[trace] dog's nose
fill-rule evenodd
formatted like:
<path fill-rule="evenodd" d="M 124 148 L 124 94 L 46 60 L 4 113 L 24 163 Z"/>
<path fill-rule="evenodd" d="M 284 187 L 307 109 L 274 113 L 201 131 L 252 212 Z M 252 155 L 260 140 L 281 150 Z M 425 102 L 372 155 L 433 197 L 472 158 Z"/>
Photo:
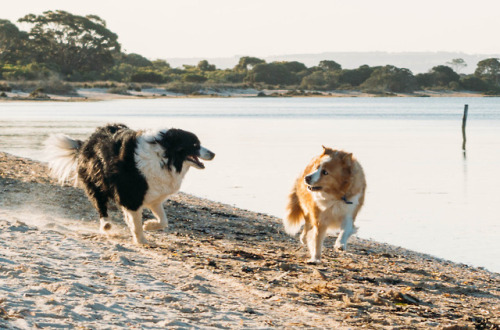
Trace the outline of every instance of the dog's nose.
<path fill-rule="evenodd" d="M 304 180 L 306 183 L 306 184 L 310 184 L 311 180 L 311 176 L 309 175 L 307 176 L 306 176 Z"/>
<path fill-rule="evenodd" d="M 214 153 L 207 149 L 203 147 L 201 147 L 199 152 L 200 156 L 199 157 L 205 160 L 211 160 L 215 157 L 215 153 Z"/>

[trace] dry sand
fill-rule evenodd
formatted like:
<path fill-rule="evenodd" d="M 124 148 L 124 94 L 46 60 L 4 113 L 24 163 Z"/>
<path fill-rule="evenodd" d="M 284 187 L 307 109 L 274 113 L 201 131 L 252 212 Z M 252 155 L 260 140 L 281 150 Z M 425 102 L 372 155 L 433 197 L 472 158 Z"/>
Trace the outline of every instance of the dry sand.
<path fill-rule="evenodd" d="M 303 93 L 286 90 L 271 90 L 241 89 L 211 90 L 205 90 L 197 95 L 188 95 L 170 92 L 162 88 L 154 88 L 144 89 L 140 91 L 128 91 L 128 94 L 121 94 L 111 93 L 105 88 L 79 88 L 74 95 L 64 95 L 48 94 L 46 98 L 31 98 L 28 92 L 16 91 L 6 92 L 6 97 L 0 97 L 0 101 L 71 101 L 99 101 L 119 99 L 131 99 L 164 98 L 193 97 L 256 97 L 261 92 L 268 96 L 299 97 L 377 97 L 381 96 L 402 97 L 483 97 L 483 93 L 468 91 L 417 91 L 414 93 L 393 93 L 385 95 L 376 94 L 371 94 L 359 91 L 340 90 L 325 92 L 307 92 Z"/>
<path fill-rule="evenodd" d="M 156 244 L 149 247 L 135 247 L 118 211 L 112 211 L 115 227 L 115 236 L 108 238 L 98 234 L 97 214 L 80 189 L 59 186 L 50 178 L 45 164 L 0 153 L 0 328 L 138 328 L 151 329 L 174 328 L 248 328 L 255 329 L 278 328 L 324 328 L 417 329 L 426 328 L 449 329 L 498 329 L 500 322 L 500 274 L 453 263 L 385 244 L 353 237 L 348 252 L 339 254 L 332 250 L 333 238 L 327 238 L 323 264 L 307 265 L 307 250 L 300 247 L 298 239 L 285 235 L 279 219 L 179 193 L 164 204 L 171 224 L 165 232 L 147 233 L 148 239 Z M 145 218 L 151 217 L 151 213 L 145 212 Z"/>

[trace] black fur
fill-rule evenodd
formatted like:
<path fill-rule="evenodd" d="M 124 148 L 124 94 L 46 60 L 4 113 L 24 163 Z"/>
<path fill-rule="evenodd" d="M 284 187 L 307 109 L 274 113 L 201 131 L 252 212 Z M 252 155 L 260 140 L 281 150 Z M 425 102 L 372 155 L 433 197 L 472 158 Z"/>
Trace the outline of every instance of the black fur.
<path fill-rule="evenodd" d="M 165 148 L 164 158 L 168 158 L 167 165 L 168 169 L 173 165 L 177 172 L 181 172 L 183 162 L 185 161 L 188 156 L 192 155 L 199 156 L 200 142 L 196 135 L 190 132 L 184 131 L 180 129 L 169 129 L 166 133 L 162 134 L 160 138 L 156 141 Z"/>
<path fill-rule="evenodd" d="M 134 156 L 136 144 L 137 132 L 120 123 L 98 128 L 81 147 L 78 162 L 78 175 L 84 186 L 86 193 L 101 217 L 107 217 L 107 203 L 109 199 L 113 199 L 119 204 L 131 210 L 137 210 L 143 203 L 144 196 L 148 188 L 146 180 L 136 167 Z"/>
<path fill-rule="evenodd" d="M 144 199 L 148 186 L 146 179 L 137 168 L 134 158 L 138 133 L 122 124 L 111 124 L 97 129 L 80 147 L 78 161 L 78 175 L 90 200 L 98 211 L 101 218 L 108 216 L 107 205 L 109 199 L 113 199 L 120 205 L 130 210 L 135 211 L 143 205 Z M 159 143 L 165 151 L 163 156 L 166 161 L 166 172 L 173 166 L 177 172 L 181 172 L 183 163 L 189 155 L 199 156 L 200 142 L 196 136 L 192 133 L 178 129 L 170 129 L 149 143 Z"/>

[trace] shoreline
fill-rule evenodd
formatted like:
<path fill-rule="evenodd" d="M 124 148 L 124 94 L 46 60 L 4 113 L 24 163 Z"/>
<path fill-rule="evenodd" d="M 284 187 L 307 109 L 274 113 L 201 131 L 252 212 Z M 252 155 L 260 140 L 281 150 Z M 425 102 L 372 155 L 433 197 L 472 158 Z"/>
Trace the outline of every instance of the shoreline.
<path fill-rule="evenodd" d="M 155 88 L 143 89 L 140 91 L 128 91 L 127 94 L 118 94 L 109 92 L 107 88 L 77 88 L 75 95 L 60 95 L 47 93 L 40 97 L 32 97 L 29 93 L 16 90 L 5 92 L 5 97 L 0 97 L 0 102 L 23 101 L 36 101 L 82 102 L 126 99 L 193 98 L 220 98 L 243 97 L 334 97 L 425 97 L 496 97 L 482 94 L 478 92 L 464 91 L 435 91 L 427 90 L 416 91 L 413 93 L 394 93 L 372 94 L 359 91 L 338 90 L 325 92 L 311 91 L 300 92 L 295 90 L 267 90 L 245 89 L 225 89 L 220 91 L 208 90 L 194 94 L 184 94 L 169 92 L 163 89 Z"/>
<path fill-rule="evenodd" d="M 150 247 L 135 247 L 117 209 L 110 211 L 113 223 L 118 230 L 115 236 L 107 238 L 99 235 L 97 215 L 81 189 L 59 185 L 50 177 L 46 164 L 0 152 L 0 236 L 2 240 L 0 264 L 1 277 L 8 286 L 0 289 L 0 325 L 23 328 L 36 326 L 127 327 L 156 328 L 160 327 L 249 328 L 348 328 L 367 327 L 377 329 L 400 327 L 409 329 L 428 328 L 450 329 L 495 328 L 500 327 L 500 274 L 378 242 L 353 237 L 347 254 L 333 252 L 333 237 L 325 241 L 324 262 L 318 265 L 307 265 L 307 249 L 301 247 L 298 238 L 285 235 L 279 218 L 180 193 L 175 195 L 164 203 L 170 224 L 166 232 L 147 232 L 147 238 L 155 244 Z M 145 212 L 145 218 L 151 217 L 151 212 Z"/>

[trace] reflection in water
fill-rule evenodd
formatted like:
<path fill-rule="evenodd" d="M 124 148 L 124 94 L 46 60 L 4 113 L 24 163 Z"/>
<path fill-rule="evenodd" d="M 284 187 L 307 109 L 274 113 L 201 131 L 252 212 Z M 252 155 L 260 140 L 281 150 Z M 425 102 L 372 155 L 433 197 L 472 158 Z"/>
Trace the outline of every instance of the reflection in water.
<path fill-rule="evenodd" d="M 463 187 L 464 200 L 468 200 L 467 196 L 468 180 L 468 166 L 467 161 L 466 150 L 463 150 L 463 162 L 462 160 L 463 168 Z"/>
<path fill-rule="evenodd" d="M 466 104 L 465 103 L 464 110 L 462 121 L 462 138 L 463 136 L 462 151 L 463 149 L 465 154 L 466 146 L 466 127 L 468 112 L 468 105 Z"/>

